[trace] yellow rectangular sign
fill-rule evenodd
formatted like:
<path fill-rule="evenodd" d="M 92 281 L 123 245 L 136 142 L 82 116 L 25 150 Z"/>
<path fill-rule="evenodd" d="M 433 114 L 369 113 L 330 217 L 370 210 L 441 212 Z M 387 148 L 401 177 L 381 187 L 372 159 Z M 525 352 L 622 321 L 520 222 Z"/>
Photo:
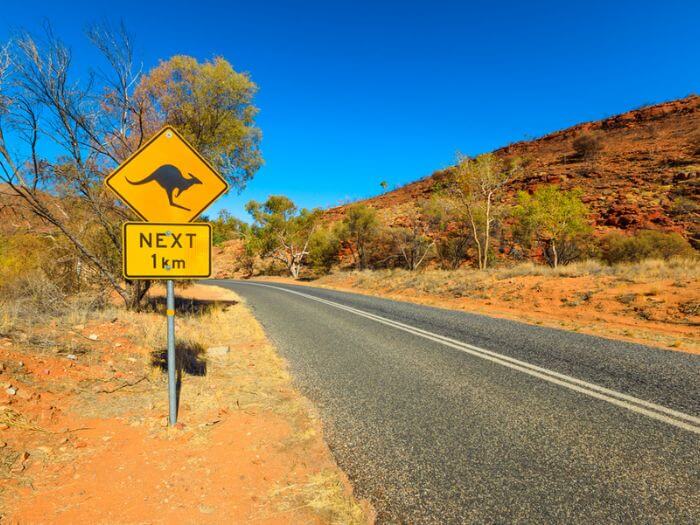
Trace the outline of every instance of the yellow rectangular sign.
<path fill-rule="evenodd" d="M 123 224 L 123 272 L 126 279 L 183 279 L 206 278 L 211 275 L 211 225 L 207 223 L 192 223 L 184 224 L 128 222 Z"/>

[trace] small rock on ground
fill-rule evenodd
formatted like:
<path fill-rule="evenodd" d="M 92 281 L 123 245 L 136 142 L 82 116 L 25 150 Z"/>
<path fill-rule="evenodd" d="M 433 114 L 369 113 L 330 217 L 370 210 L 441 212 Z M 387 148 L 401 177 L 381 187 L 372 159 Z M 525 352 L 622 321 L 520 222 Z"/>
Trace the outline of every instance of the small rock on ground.
<path fill-rule="evenodd" d="M 228 354 L 230 350 L 228 346 L 217 346 L 215 347 L 210 347 L 206 349 L 206 355 L 213 357 L 222 357 Z"/>

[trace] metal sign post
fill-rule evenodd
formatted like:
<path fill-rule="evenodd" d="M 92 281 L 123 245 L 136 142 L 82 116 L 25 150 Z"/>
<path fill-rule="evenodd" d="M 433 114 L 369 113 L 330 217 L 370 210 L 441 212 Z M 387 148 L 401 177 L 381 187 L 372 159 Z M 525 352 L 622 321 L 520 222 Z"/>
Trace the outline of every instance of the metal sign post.
<path fill-rule="evenodd" d="M 170 426 L 174 426 L 177 421 L 177 395 L 176 372 L 175 335 L 175 322 L 174 318 L 175 314 L 174 285 L 174 280 L 166 280 L 167 296 L 166 300 L 167 328 L 167 354 L 168 376 L 169 402 L 169 422 Z"/>

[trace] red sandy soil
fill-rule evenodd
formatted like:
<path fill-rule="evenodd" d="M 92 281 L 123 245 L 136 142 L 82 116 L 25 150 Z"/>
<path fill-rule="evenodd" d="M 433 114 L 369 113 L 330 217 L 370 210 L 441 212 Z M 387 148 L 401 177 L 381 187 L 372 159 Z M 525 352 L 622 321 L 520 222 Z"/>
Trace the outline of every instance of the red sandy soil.
<path fill-rule="evenodd" d="M 230 307 L 241 331 L 249 330 L 249 335 L 232 339 L 228 358 L 209 360 L 206 377 L 184 376 L 180 420 L 176 428 L 166 428 L 167 392 L 163 376 L 149 365 L 150 350 L 136 343 L 131 323 L 141 315 L 148 316 L 146 323 L 165 323 L 161 314 L 116 314 L 113 320 L 98 319 L 76 327 L 54 326 L 24 332 L 24 336 L 0 339 L 0 516 L 3 523 L 264 523 L 268 524 L 327 523 L 339 517 L 355 516 L 353 523 L 366 522 L 371 514 L 366 505 L 363 512 L 353 501 L 345 478 L 335 465 L 305 401 L 291 387 L 280 360 L 274 354 L 257 324 L 242 326 L 240 319 L 255 323 L 241 304 Z M 200 299 L 230 299 L 228 292 L 193 286 L 185 294 Z M 330 487 L 334 499 L 322 506 L 308 503 L 320 490 Z M 74 360 L 65 353 L 74 352 Z"/>

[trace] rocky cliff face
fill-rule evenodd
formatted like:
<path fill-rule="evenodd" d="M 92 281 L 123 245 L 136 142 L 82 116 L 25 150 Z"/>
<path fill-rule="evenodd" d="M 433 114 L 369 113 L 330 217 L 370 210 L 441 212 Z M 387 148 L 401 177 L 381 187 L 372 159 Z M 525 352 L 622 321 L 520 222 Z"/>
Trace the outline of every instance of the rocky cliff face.
<path fill-rule="evenodd" d="M 530 191 L 542 184 L 559 184 L 563 189 L 580 188 L 584 190 L 584 199 L 591 209 L 592 219 L 597 231 L 653 229 L 678 232 L 690 240 L 696 248 L 700 248 L 700 95 L 646 107 L 594 122 L 583 123 L 531 141 L 517 142 L 496 150 L 496 154 L 506 157 L 520 157 L 528 163 L 524 177 L 511 183 L 508 189 L 508 198 L 513 199 L 518 190 Z M 402 209 L 432 194 L 436 186 L 449 170 L 443 170 L 391 192 L 364 201 L 379 209 L 384 216 L 399 217 Z M 587 133 L 595 134 L 604 148 L 595 158 L 585 159 L 575 153 L 573 143 L 576 138 Z M 342 217 L 345 207 L 337 207 L 326 211 L 330 221 Z"/>

